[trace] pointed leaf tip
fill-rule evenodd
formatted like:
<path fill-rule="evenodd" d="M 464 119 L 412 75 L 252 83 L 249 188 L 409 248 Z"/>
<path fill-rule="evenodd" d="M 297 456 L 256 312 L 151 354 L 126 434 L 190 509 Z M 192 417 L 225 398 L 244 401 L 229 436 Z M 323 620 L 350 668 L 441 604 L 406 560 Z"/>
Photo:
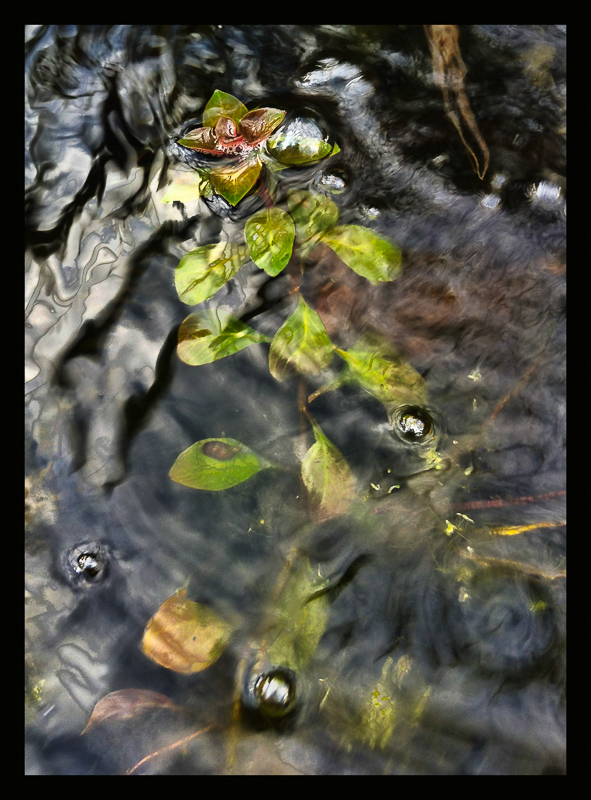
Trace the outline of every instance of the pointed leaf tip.
<path fill-rule="evenodd" d="M 314 508 L 316 521 L 322 522 L 347 512 L 355 493 L 355 481 L 349 466 L 340 451 L 326 437 L 317 423 L 310 417 L 316 442 L 308 451 L 301 465 L 302 479 L 310 496 Z"/>

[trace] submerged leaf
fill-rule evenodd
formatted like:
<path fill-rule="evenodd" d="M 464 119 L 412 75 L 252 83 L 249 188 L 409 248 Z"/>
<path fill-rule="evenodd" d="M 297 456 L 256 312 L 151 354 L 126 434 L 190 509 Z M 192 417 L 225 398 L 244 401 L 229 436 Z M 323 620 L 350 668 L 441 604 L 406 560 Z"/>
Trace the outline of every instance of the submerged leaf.
<path fill-rule="evenodd" d="M 170 479 L 187 487 L 209 491 L 220 491 L 238 485 L 269 465 L 266 461 L 260 458 L 248 448 L 236 440 L 228 438 L 202 440 L 189 447 L 178 456 L 169 473 Z"/>
<path fill-rule="evenodd" d="M 82 732 L 83 734 L 93 727 L 106 721 L 129 719 L 144 711 L 154 708 L 166 708 L 172 710 L 182 711 L 186 710 L 164 695 L 147 690 L 133 689 L 125 689 L 110 693 L 97 702 L 94 708 L 86 726 Z"/>
<path fill-rule="evenodd" d="M 271 134 L 283 120 L 286 112 L 275 108 L 261 108 L 249 112 L 241 118 L 239 129 L 245 140 L 251 145 L 255 144 L 269 137 Z"/>
<path fill-rule="evenodd" d="M 332 151 L 332 146 L 322 139 L 310 137 L 295 137 L 288 132 L 279 131 L 269 139 L 268 150 L 271 155 L 280 162 L 289 166 L 298 166 L 314 162 L 324 158 Z"/>
<path fill-rule="evenodd" d="M 370 747 L 374 748 L 378 747 L 382 749 L 386 746 L 392 735 L 396 724 L 396 705 L 392 697 L 388 678 L 392 665 L 392 658 L 387 658 L 379 680 L 373 689 L 363 711 L 362 720 L 360 730 L 361 738 L 368 743 Z"/>
<path fill-rule="evenodd" d="M 333 249 L 345 264 L 358 274 L 375 284 L 381 282 L 394 280 L 400 275 L 402 261 L 400 249 L 394 244 L 378 236 L 370 229 L 355 225 L 336 227 L 321 237 L 321 241 Z"/>
<path fill-rule="evenodd" d="M 269 663 L 297 671 L 306 665 L 314 653 L 325 629 L 329 612 L 329 602 L 326 594 L 318 594 L 319 586 L 318 576 L 311 568 L 308 559 L 302 559 L 288 580 L 278 603 L 276 621 L 268 637 L 271 643 L 266 653 Z"/>
<path fill-rule="evenodd" d="M 290 216 L 279 208 L 273 208 L 254 214 L 245 224 L 245 238 L 249 248 L 252 260 L 262 269 L 270 275 L 275 276 L 285 268 L 291 256 L 295 234 L 294 224 Z"/>
<path fill-rule="evenodd" d="M 345 360 L 348 370 L 342 379 L 355 382 L 386 406 L 403 403 L 420 404 L 426 402 L 427 393 L 425 381 L 417 371 L 386 344 L 370 334 L 364 336 L 348 351 L 337 349 L 339 356 Z"/>
<path fill-rule="evenodd" d="M 271 341 L 268 337 L 258 333 L 230 313 L 219 309 L 207 309 L 190 315 L 185 319 L 179 329 L 177 353 L 181 360 L 190 365 L 201 365 L 208 364 L 240 351 L 252 344 Z"/>
<path fill-rule="evenodd" d="M 228 243 L 219 243 L 199 247 L 184 256 L 175 272 L 175 284 L 180 300 L 189 305 L 196 305 L 214 294 L 226 283 L 232 278 L 248 258 L 248 250 L 246 246 Z"/>
<path fill-rule="evenodd" d="M 260 158 L 256 157 L 241 161 L 236 164 L 213 169 L 210 174 L 211 182 L 217 192 L 233 205 L 237 204 L 255 184 L 262 167 Z"/>
<path fill-rule="evenodd" d="M 326 231 L 335 225 L 339 216 L 338 206 L 330 199 L 324 195 L 297 190 L 289 190 L 287 198 L 290 213 L 295 225 L 297 237 L 301 240 L 306 240 L 322 231 Z"/>
<path fill-rule="evenodd" d="M 203 125 L 213 128 L 222 116 L 232 119 L 235 123 L 239 123 L 242 118 L 247 112 L 247 109 L 236 97 L 216 89 L 205 107 L 203 118 Z"/>
<path fill-rule="evenodd" d="M 269 367 L 272 375 L 278 380 L 284 380 L 295 370 L 306 375 L 315 375 L 327 368 L 333 358 L 333 346 L 319 315 L 300 297 L 298 305 L 295 310 L 277 332 L 272 341 L 269 356 Z"/>
<path fill-rule="evenodd" d="M 186 599 L 186 588 L 177 592 L 166 600 L 147 624 L 142 641 L 142 650 L 150 659 L 162 666 L 183 674 L 191 674 L 204 670 L 217 660 L 223 651 L 233 631 L 232 627 L 209 607 Z"/>
<path fill-rule="evenodd" d="M 349 466 L 340 452 L 328 439 L 314 420 L 310 418 L 316 440 L 303 459 L 301 469 L 303 482 L 309 494 L 317 522 L 322 522 L 347 512 L 355 492 L 355 481 Z"/>

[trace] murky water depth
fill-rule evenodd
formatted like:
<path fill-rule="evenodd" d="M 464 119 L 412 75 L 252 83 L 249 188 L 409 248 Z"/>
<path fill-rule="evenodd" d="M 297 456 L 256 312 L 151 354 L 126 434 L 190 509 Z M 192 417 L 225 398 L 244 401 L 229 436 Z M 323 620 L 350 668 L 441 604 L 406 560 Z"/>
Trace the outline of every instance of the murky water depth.
<path fill-rule="evenodd" d="M 562 26 L 459 26 L 466 93 L 491 161 L 482 181 L 446 111 L 423 26 L 117 26 L 28 26 L 26 49 L 26 672 L 27 774 L 121 774 L 147 755 L 211 724 L 212 731 L 148 762 L 137 771 L 160 774 L 561 774 L 565 769 L 565 377 L 565 32 Z M 188 156 L 170 139 L 198 120 L 215 88 L 234 94 L 249 107 L 270 106 L 314 118 L 341 147 L 340 155 L 314 166 L 280 172 L 277 202 L 291 186 L 330 193 L 345 224 L 364 225 L 398 243 L 403 253 L 403 273 L 395 282 L 372 285 L 326 253 L 308 264 L 301 290 L 340 348 L 370 330 L 390 344 L 425 378 L 441 470 L 427 469 L 415 446 L 394 433 L 387 411 L 374 398 L 351 386 L 320 396 L 309 408 L 354 471 L 359 501 L 350 513 L 310 528 L 297 473 L 302 441 L 297 379 L 278 383 L 268 374 L 268 344 L 256 345 L 217 363 L 191 368 L 176 358 L 177 329 L 191 309 L 178 300 L 173 272 L 186 251 L 225 238 L 236 241 L 260 198 L 248 197 L 232 212 L 214 199 L 174 205 L 161 203 L 175 168 Z M 298 707 L 287 721 L 233 720 L 241 663 L 252 664 L 281 570 L 294 545 L 330 583 L 328 619 L 313 657 L 297 677 Z M 231 621 L 236 632 L 220 659 L 202 673 L 185 676 L 160 667 L 140 652 L 142 632 L 158 606 L 189 580 L 188 595 Z M 289 469 L 263 472 L 226 492 L 200 492 L 172 482 L 167 474 L 179 453 L 201 438 L 232 437 Z M 291 309 L 286 278 L 270 279 L 250 262 L 206 304 L 225 306 L 271 337 Z M 96 703 L 110 692 L 133 688 L 162 693 L 193 712 L 192 717 L 158 709 L 98 726 L 80 737 Z"/>

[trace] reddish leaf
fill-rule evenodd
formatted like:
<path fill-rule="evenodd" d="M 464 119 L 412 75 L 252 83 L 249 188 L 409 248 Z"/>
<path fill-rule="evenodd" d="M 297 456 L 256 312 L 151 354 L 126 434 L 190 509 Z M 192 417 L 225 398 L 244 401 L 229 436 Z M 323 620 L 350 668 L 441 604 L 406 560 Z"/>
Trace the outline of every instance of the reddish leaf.
<path fill-rule="evenodd" d="M 241 120 L 239 127 L 241 133 L 249 144 L 253 145 L 262 141 L 270 136 L 283 120 L 285 116 L 285 111 L 273 108 L 262 108 L 247 113 Z"/>
<path fill-rule="evenodd" d="M 179 144 L 192 149 L 209 152 L 215 151 L 217 141 L 212 128 L 208 127 L 203 127 L 191 131 L 179 140 Z"/>
<path fill-rule="evenodd" d="M 85 728 L 82 733 L 86 733 L 90 728 L 109 720 L 116 720 L 129 719 L 150 708 L 167 708 L 171 710 L 185 710 L 167 697 L 161 694 L 147 690 L 133 689 L 125 689 L 110 693 L 98 701 Z"/>
<path fill-rule="evenodd" d="M 236 122 L 228 117 L 222 116 L 216 124 L 214 129 L 216 137 L 226 137 L 232 139 L 237 137 L 238 133 Z"/>

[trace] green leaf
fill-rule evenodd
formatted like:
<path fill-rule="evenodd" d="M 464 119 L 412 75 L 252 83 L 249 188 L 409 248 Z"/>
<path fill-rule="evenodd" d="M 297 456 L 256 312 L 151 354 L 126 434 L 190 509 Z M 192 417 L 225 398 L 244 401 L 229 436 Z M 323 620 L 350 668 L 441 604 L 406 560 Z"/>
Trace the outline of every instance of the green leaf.
<path fill-rule="evenodd" d="M 302 462 L 301 470 L 303 482 L 309 494 L 314 510 L 316 521 L 321 522 L 346 513 L 355 493 L 355 481 L 349 466 L 339 450 L 329 441 L 315 421 L 310 417 L 316 442 L 308 451 Z"/>
<path fill-rule="evenodd" d="M 233 120 L 238 124 L 242 118 L 247 112 L 247 108 L 236 97 L 216 89 L 205 108 L 203 118 L 203 126 L 214 127 L 222 116 L 228 117 Z"/>
<path fill-rule="evenodd" d="M 364 277 L 374 284 L 380 282 L 393 280 L 398 277 L 401 272 L 401 251 L 396 245 L 378 236 L 370 229 L 355 225 L 348 225 L 335 228 L 322 236 L 320 240 L 333 249 L 345 264 L 358 274 Z"/>
<path fill-rule="evenodd" d="M 241 443 L 229 438 L 204 439 L 191 446 L 180 454 L 171 468 L 169 475 L 172 480 L 190 488 L 211 491 L 219 491 L 236 486 L 270 465 Z"/>
<path fill-rule="evenodd" d="M 249 248 L 252 260 L 261 268 L 271 276 L 275 276 L 285 268 L 291 256 L 295 234 L 294 224 L 290 216 L 279 208 L 273 208 L 254 214 L 245 224 L 245 238 Z"/>
<path fill-rule="evenodd" d="M 240 351 L 253 344 L 272 341 L 267 337 L 258 333 L 230 313 L 219 309 L 208 309 L 192 314 L 185 319 L 179 329 L 177 353 L 181 360 L 190 365 L 204 365 L 221 359 Z"/>
<path fill-rule="evenodd" d="M 287 197 L 288 207 L 295 224 L 296 234 L 299 240 L 306 240 L 322 231 L 326 231 L 335 225 L 339 216 L 338 206 L 326 196 L 298 190 L 289 190 Z"/>
<path fill-rule="evenodd" d="M 186 589 L 181 589 L 165 601 L 147 624 L 142 641 L 142 651 L 151 659 L 161 666 L 183 674 L 191 674 L 204 670 L 217 660 L 225 648 L 233 631 L 232 627 L 215 612 L 207 606 L 186 599 Z"/>
<path fill-rule="evenodd" d="M 295 138 L 291 132 L 279 131 L 268 140 L 268 152 L 276 159 L 282 163 L 291 166 L 298 166 L 320 160 L 328 155 L 332 148 L 330 144 L 324 140 L 310 137 Z"/>
<path fill-rule="evenodd" d="M 300 297 L 298 305 L 275 335 L 272 341 L 269 356 L 269 367 L 272 375 L 278 380 L 284 380 L 295 370 L 306 375 L 315 375 L 327 368 L 333 358 L 333 346 L 318 314 Z"/>
<path fill-rule="evenodd" d="M 334 155 L 339 154 L 337 153 L 341 152 L 341 149 L 337 143 L 335 143 L 330 154 L 331 156 Z"/>
<path fill-rule="evenodd" d="M 258 156 L 240 162 L 236 165 L 226 166 L 212 169 L 210 173 L 210 180 L 216 191 L 233 205 L 237 204 L 255 184 L 261 170 L 262 164 Z"/>
<path fill-rule="evenodd" d="M 346 363 L 348 370 L 342 380 L 354 381 L 386 406 L 403 403 L 422 404 L 427 400 L 426 384 L 420 374 L 386 343 L 371 334 L 366 334 L 349 351 L 335 350 Z"/>
<path fill-rule="evenodd" d="M 202 192 L 202 185 L 205 179 L 197 172 L 194 171 L 181 173 L 177 175 L 162 200 L 163 203 L 171 203 L 175 201 L 186 203 L 199 199 Z"/>
<path fill-rule="evenodd" d="M 308 559 L 304 558 L 299 563 L 287 582 L 278 603 L 276 621 L 268 638 L 271 642 L 266 655 L 270 664 L 286 667 L 295 671 L 302 669 L 308 662 L 314 653 L 325 629 L 329 612 L 329 602 L 326 594 L 317 594 L 320 587 L 318 576 L 311 568 Z"/>
<path fill-rule="evenodd" d="M 219 243 L 199 247 L 184 256 L 175 272 L 175 286 L 181 301 L 189 305 L 196 305 L 210 297 L 232 278 L 248 258 L 248 250 L 246 246 L 229 243 Z"/>
<path fill-rule="evenodd" d="M 275 108 L 261 108 L 247 113 L 240 121 L 239 130 L 249 144 L 253 145 L 267 138 L 283 120 L 286 112 Z"/>

